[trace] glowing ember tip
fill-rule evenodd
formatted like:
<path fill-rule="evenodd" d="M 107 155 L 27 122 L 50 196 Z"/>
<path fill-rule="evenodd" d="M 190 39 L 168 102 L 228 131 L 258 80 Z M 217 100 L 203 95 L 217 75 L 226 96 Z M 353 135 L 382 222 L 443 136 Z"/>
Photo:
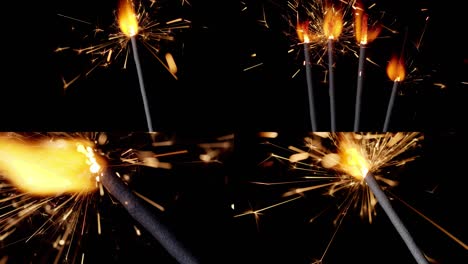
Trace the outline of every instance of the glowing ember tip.
<path fill-rule="evenodd" d="M 343 140 L 339 148 L 340 163 L 339 165 L 341 170 L 354 177 L 360 180 L 364 179 L 367 174 L 369 170 L 369 164 L 364 154 L 359 149 L 356 143 L 349 140 Z"/>
<path fill-rule="evenodd" d="M 126 36 L 131 37 L 135 36 L 138 32 L 138 22 L 134 9 L 133 4 L 131 0 L 120 0 L 118 11 L 118 18 L 119 26 L 121 30 Z"/>
<path fill-rule="evenodd" d="M 3 176 L 20 190 L 35 195 L 53 195 L 78 192 L 83 193 L 93 191 L 97 188 L 96 182 L 94 174 L 100 172 L 104 162 L 99 156 L 96 156 L 92 147 L 92 143 L 85 140 L 80 140 L 60 139 L 29 142 L 6 138 L 0 138 L 0 170 Z"/>

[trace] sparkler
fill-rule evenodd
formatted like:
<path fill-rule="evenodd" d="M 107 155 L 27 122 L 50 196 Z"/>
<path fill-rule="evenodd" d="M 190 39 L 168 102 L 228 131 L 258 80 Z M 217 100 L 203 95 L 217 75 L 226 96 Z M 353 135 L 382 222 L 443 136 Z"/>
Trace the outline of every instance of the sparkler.
<path fill-rule="evenodd" d="M 150 210 L 139 199 L 141 198 L 164 212 L 164 208 L 143 195 L 129 189 L 123 181 L 129 181 L 129 172 L 140 166 L 170 169 L 172 164 L 160 160 L 160 157 L 187 153 L 187 151 L 177 151 L 160 154 L 147 150 L 143 151 L 134 148 L 114 149 L 107 149 L 111 144 L 107 133 L 61 133 L 56 132 L 47 134 L 35 133 L 30 134 L 8 133 L 0 135 L 0 166 L 1 170 L 0 195 L 0 241 L 7 241 L 21 222 L 43 216 L 49 217 L 26 241 L 45 233 L 52 227 L 50 223 L 55 223 L 65 231 L 57 236 L 54 246 L 58 251 L 54 263 L 58 263 L 62 258 L 76 262 L 77 254 L 71 250 L 80 244 L 78 237 L 87 232 L 88 226 L 86 219 L 91 212 L 91 204 L 97 194 L 104 196 L 104 187 L 112 195 L 116 197 L 134 218 L 140 223 L 176 258 L 183 263 L 196 263 L 195 259 L 184 249 L 157 217 L 152 215 Z M 171 141 L 156 141 L 164 138 L 159 135 L 153 134 L 152 146 L 172 146 Z M 101 233 L 100 214 L 97 210 L 98 234 Z M 124 137 L 120 137 L 121 141 L 134 138 L 131 133 Z M 121 164 L 115 164 L 116 158 Z M 83 261 L 84 253 L 80 255 Z"/>
<path fill-rule="evenodd" d="M 71 78 L 71 81 L 63 77 L 64 89 L 68 89 L 73 84 L 82 77 L 87 77 L 99 67 L 107 68 L 115 62 L 123 61 L 123 69 L 127 68 L 128 56 L 132 53 L 136 68 L 139 84 L 141 96 L 144 108 L 146 121 L 149 132 L 153 132 L 153 126 L 148 102 L 147 91 L 140 60 L 139 51 L 137 46 L 141 44 L 150 54 L 154 56 L 173 78 L 177 80 L 177 67 L 174 58 L 171 53 L 167 51 L 163 44 L 175 41 L 175 36 L 178 31 L 190 27 L 190 21 L 180 18 L 165 21 L 155 19 L 146 6 L 141 3 L 135 6 L 131 0 L 120 0 L 114 23 L 111 25 L 110 30 L 105 29 L 97 26 L 93 31 L 94 35 L 87 35 L 80 40 L 80 46 L 86 45 L 85 40 L 94 42 L 83 48 L 74 48 L 67 46 L 57 48 L 56 52 L 66 52 L 73 51 L 80 55 L 89 56 L 92 65 L 84 74 L 80 74 Z M 79 22 L 88 26 L 93 24 L 86 21 L 61 14 L 57 15 L 70 20 L 75 23 Z M 164 58 L 160 58 L 160 53 L 164 53 Z M 151 1 L 151 8 L 155 2 Z"/>
<path fill-rule="evenodd" d="M 317 131 L 314 102 L 314 95 L 312 79 L 312 67 L 310 58 L 309 47 L 310 38 L 308 30 L 308 26 L 309 22 L 307 21 L 301 24 L 298 21 L 298 28 L 297 30 L 300 41 L 303 42 L 304 49 L 304 53 L 306 72 L 306 78 L 308 90 L 309 108 L 309 114 L 311 123 L 311 127 L 312 131 Z"/>
<path fill-rule="evenodd" d="M 338 38 L 341 33 L 343 28 L 343 24 L 341 12 L 336 9 L 332 7 L 328 7 L 325 15 L 323 27 L 324 36 L 328 36 L 328 50 L 329 88 L 330 109 L 331 125 L 331 132 L 336 132 L 336 128 L 335 99 L 334 75 L 333 66 L 334 63 L 333 58 L 333 45 L 334 41 Z"/>
<path fill-rule="evenodd" d="M 149 132 L 154 132 L 153 129 L 151 116 L 145 89 L 143 76 L 139 59 L 136 40 L 135 37 L 138 33 L 138 27 L 139 27 L 136 15 L 134 9 L 133 4 L 131 0 L 120 0 L 119 12 L 118 15 L 119 21 L 119 25 L 121 30 L 126 36 L 130 38 L 134 57 L 135 64 L 137 71 L 140 89 L 142 97 L 148 129 Z"/>
<path fill-rule="evenodd" d="M 361 218 L 366 217 L 370 223 L 375 213 L 375 205 L 379 202 L 392 220 L 395 227 L 400 233 L 417 260 L 424 264 L 425 259 L 416 246 L 400 221 L 398 222 L 396 214 L 390 210 L 387 198 L 376 181 L 377 180 L 389 188 L 396 185 L 396 181 L 385 177 L 381 174 L 391 167 L 401 166 L 416 159 L 417 155 L 411 154 L 410 150 L 419 147 L 420 140 L 424 137 L 419 133 L 415 132 L 409 133 L 386 133 L 382 134 L 370 133 L 338 133 L 318 132 L 305 139 L 308 150 L 304 150 L 291 146 L 287 149 L 282 150 L 289 152 L 289 157 L 273 153 L 268 160 L 273 159 L 287 162 L 292 165 L 294 171 L 305 171 L 309 173 L 298 181 L 276 182 L 255 182 L 256 184 L 271 185 L 291 184 L 297 182 L 298 184 L 313 183 L 311 186 L 292 189 L 284 193 L 282 197 L 300 196 L 309 191 L 320 189 L 326 189 L 328 195 L 336 196 L 343 191 L 345 199 L 340 206 L 340 212 L 334 222 L 339 224 L 353 205 L 359 208 Z M 292 198 L 287 201 L 260 209 L 248 211 L 237 216 L 253 214 L 257 216 L 257 212 L 272 208 L 279 205 L 296 200 Z M 268 141 L 267 144 L 278 147 Z M 319 262 L 325 257 L 325 251 Z"/>
<path fill-rule="evenodd" d="M 404 80 L 405 75 L 405 71 L 404 64 L 401 58 L 399 60 L 397 56 L 393 56 L 389 63 L 387 67 L 387 72 L 388 76 L 392 81 L 393 79 L 393 85 L 388 105 L 385 119 L 383 129 L 384 132 L 387 132 L 394 103 L 396 95 L 397 89 L 398 84 L 402 81 Z"/>

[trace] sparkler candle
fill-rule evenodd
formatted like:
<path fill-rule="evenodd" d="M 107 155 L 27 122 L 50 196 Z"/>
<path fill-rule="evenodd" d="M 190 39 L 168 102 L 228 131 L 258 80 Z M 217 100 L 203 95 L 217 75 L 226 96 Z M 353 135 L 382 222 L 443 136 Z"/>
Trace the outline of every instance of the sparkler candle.
<path fill-rule="evenodd" d="M 328 43 L 328 50 L 329 88 L 330 111 L 331 125 L 331 132 L 336 132 L 336 124 L 335 117 L 336 119 L 335 108 L 335 90 L 334 84 L 333 57 L 333 42 L 338 38 L 341 33 L 343 26 L 342 17 L 340 12 L 332 7 L 326 9 L 323 27 L 323 32 L 328 38 L 327 45 Z"/>
<path fill-rule="evenodd" d="M 354 131 L 355 132 L 359 131 L 361 101 L 364 72 L 365 52 L 367 44 L 374 39 L 375 39 L 380 32 L 380 26 L 371 31 L 368 31 L 368 15 L 364 13 L 364 11 L 360 4 L 357 4 L 355 14 L 355 36 L 360 46 L 358 70 L 357 85 L 355 108 Z"/>
<path fill-rule="evenodd" d="M 384 132 L 387 132 L 394 103 L 396 95 L 398 84 L 400 82 L 404 80 L 405 74 L 405 70 L 404 65 L 402 61 L 402 59 L 399 59 L 395 56 L 393 56 L 389 63 L 387 67 L 387 74 L 390 79 L 394 81 L 388 105 L 384 124 L 383 129 Z"/>
<path fill-rule="evenodd" d="M 311 123 L 311 127 L 312 131 L 317 131 L 314 102 L 314 96 L 312 80 L 312 67 L 310 58 L 309 47 L 310 38 L 309 33 L 308 27 L 309 22 L 307 21 L 302 23 L 298 23 L 297 30 L 298 36 L 301 42 L 303 42 L 304 53 L 306 72 L 306 77 L 308 90 L 309 110 L 310 119 Z"/>
<path fill-rule="evenodd" d="M 136 67 L 137 71 L 140 89 L 144 106 L 145 114 L 148 128 L 148 132 L 154 132 L 153 129 L 151 116 L 145 89 L 143 75 L 140 62 L 137 48 L 136 37 L 135 37 L 138 33 L 138 29 L 139 27 L 137 18 L 134 10 L 133 3 L 129 0 L 120 0 L 118 16 L 119 21 L 119 25 L 122 32 L 131 39 L 131 43 Z"/>

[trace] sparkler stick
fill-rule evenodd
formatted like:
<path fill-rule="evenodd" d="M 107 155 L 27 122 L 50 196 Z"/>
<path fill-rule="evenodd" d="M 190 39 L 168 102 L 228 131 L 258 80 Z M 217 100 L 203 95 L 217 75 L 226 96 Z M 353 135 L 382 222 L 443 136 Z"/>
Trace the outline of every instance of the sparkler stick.
<path fill-rule="evenodd" d="M 335 132 L 336 130 L 335 111 L 334 86 L 334 82 L 333 61 L 333 39 L 329 39 L 328 42 L 328 54 L 329 74 L 329 93 L 330 105 L 331 125 L 331 132 Z"/>
<path fill-rule="evenodd" d="M 387 69 L 387 73 L 390 79 L 394 81 L 391 94 L 388 105 L 384 124 L 383 131 L 386 132 L 388 131 L 388 127 L 395 99 L 398 83 L 404 79 L 405 71 L 402 59 L 398 59 L 397 57 L 393 56 L 388 65 Z"/>
<path fill-rule="evenodd" d="M 385 120 L 383 128 L 383 132 L 387 132 L 388 130 L 389 123 L 395 99 L 398 83 L 398 82 L 396 79 L 393 84 L 392 90 L 387 109 Z"/>
<path fill-rule="evenodd" d="M 357 89 L 356 96 L 355 109 L 354 132 L 359 131 L 360 113 L 363 81 L 364 75 L 365 51 L 368 43 L 377 37 L 381 30 L 381 26 L 372 28 L 372 30 L 368 30 L 368 15 L 364 13 L 364 9 L 361 3 L 357 1 L 356 5 L 355 18 L 355 35 L 356 39 L 359 44 L 360 48 L 359 55 L 358 74 L 357 81 Z"/>
<path fill-rule="evenodd" d="M 313 132 L 318 130 L 317 129 L 315 113 L 313 85 L 312 80 L 312 67 L 310 55 L 309 50 L 309 46 L 310 38 L 308 32 L 308 21 L 301 24 L 298 23 L 298 27 L 297 32 L 301 41 L 303 41 L 304 56 L 305 60 L 306 74 L 306 78 L 308 90 L 309 110 L 310 119 L 311 123 L 311 128 Z"/>
<path fill-rule="evenodd" d="M 139 84 L 143 102 L 148 129 L 149 132 L 154 132 L 153 129 L 150 112 L 147 99 L 146 92 L 144 85 L 143 75 L 142 73 L 141 66 L 137 49 L 136 36 L 138 32 L 138 21 L 135 14 L 132 4 L 130 0 L 121 0 L 119 8 L 119 25 L 122 32 L 131 39 L 132 48 L 139 81 Z"/>
<path fill-rule="evenodd" d="M 419 248 L 414 241 L 408 230 L 406 228 L 401 220 L 394 210 L 388 198 L 382 190 L 375 179 L 375 178 L 371 173 L 367 173 L 365 177 L 365 181 L 377 199 L 382 208 L 385 212 L 396 229 L 406 244 L 408 248 L 418 264 L 427 264 L 429 263 Z"/>
<path fill-rule="evenodd" d="M 127 212 L 147 230 L 154 238 L 158 240 L 161 244 L 179 263 L 186 264 L 192 264 L 199 263 L 195 257 L 183 246 L 181 242 L 177 240 L 173 233 L 143 204 L 135 194 L 131 192 L 129 188 L 110 170 L 106 170 L 100 178 L 103 185 L 108 191 L 111 194 L 123 205 Z"/>
<path fill-rule="evenodd" d="M 336 130 L 335 111 L 334 86 L 334 82 L 333 61 L 333 39 L 329 39 L 328 42 L 328 49 L 329 79 L 329 92 L 330 110 L 331 132 L 335 132 Z"/>

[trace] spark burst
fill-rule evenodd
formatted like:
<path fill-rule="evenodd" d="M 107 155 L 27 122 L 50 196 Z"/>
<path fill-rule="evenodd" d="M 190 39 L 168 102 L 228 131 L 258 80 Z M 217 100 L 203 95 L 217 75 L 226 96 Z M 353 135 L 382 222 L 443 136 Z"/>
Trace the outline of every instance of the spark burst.
<path fill-rule="evenodd" d="M 187 156 L 188 150 L 182 149 L 172 150 L 174 146 L 174 139 L 159 133 L 130 133 L 116 134 L 99 132 L 68 133 L 50 132 L 48 133 L 1 133 L 0 138 L 0 164 L 1 168 L 0 181 L 0 247 L 4 258 L 9 259 L 9 251 L 15 244 L 24 243 L 34 244 L 38 242 L 52 245 L 44 249 L 44 244 L 39 247 L 40 252 L 35 253 L 37 258 L 47 258 L 47 263 L 60 263 L 64 262 L 83 263 L 87 252 L 85 236 L 90 233 L 100 235 L 104 232 L 101 221 L 109 217 L 102 213 L 105 204 L 109 203 L 108 196 L 99 179 L 99 174 L 104 167 L 112 168 L 128 186 L 132 187 L 132 182 L 144 167 L 156 169 L 171 170 L 174 162 L 187 163 L 184 159 L 174 161 L 173 156 Z M 160 211 L 164 212 L 165 208 L 144 194 L 131 190 L 138 196 Z M 141 229 L 134 225 L 136 235 L 141 236 Z M 84 185 L 69 185 L 75 181 Z M 25 165 L 24 160 L 29 160 L 29 166 Z M 81 170 L 76 168 L 81 161 Z M 11 260 L 15 261 L 15 257 L 12 253 Z M 211 158 L 215 159 L 216 154 L 212 154 Z M 17 181 L 22 175 L 24 180 Z M 172 156 L 172 162 L 166 160 Z M 28 185 L 28 181 L 36 181 Z M 44 189 L 33 188 L 38 186 Z M 206 149 L 202 148 L 202 154 Z"/>
<path fill-rule="evenodd" d="M 357 133 L 343 132 L 339 133 L 317 132 L 305 138 L 304 143 L 305 149 L 293 146 L 285 148 L 268 141 L 265 144 L 278 150 L 260 164 L 265 167 L 274 167 L 278 161 L 282 167 L 286 162 L 291 170 L 287 172 L 292 179 L 275 181 L 269 180 L 255 181 L 254 184 L 272 187 L 296 185 L 302 186 L 290 189 L 282 194 L 284 201 L 258 209 L 253 209 L 236 215 L 236 217 L 253 215 L 258 223 L 260 212 L 295 201 L 310 192 L 322 190 L 324 195 L 340 200 L 337 206 L 338 212 L 333 221 L 335 228 L 335 234 L 346 216 L 354 209 L 358 210 L 361 218 L 371 223 L 377 212 L 376 208 L 377 200 L 367 185 L 362 175 L 366 175 L 367 171 L 373 174 L 384 190 L 388 190 L 398 185 L 395 170 L 418 158 L 418 153 L 424 136 L 418 132 L 378 133 Z M 317 263 L 321 263 L 325 257 L 327 250 L 334 238 L 334 234 L 325 251 Z M 311 218 L 309 222 L 314 221 L 321 213 Z M 358 168 L 366 168 L 366 173 L 361 172 Z M 359 155 L 364 159 L 355 159 Z"/>
<path fill-rule="evenodd" d="M 56 14 L 59 16 L 74 23 L 80 23 L 78 26 L 94 27 L 94 29 L 87 30 L 88 34 L 79 37 L 78 48 L 76 44 L 59 47 L 54 51 L 58 53 L 71 52 L 75 55 L 84 55 L 92 65 L 83 73 L 69 77 L 63 77 L 63 87 L 65 90 L 81 78 L 86 78 L 98 68 L 107 68 L 116 63 L 121 63 L 123 69 L 127 68 L 128 59 L 131 52 L 130 44 L 131 38 L 120 30 L 118 16 L 116 11 L 114 11 L 114 22 L 109 26 L 103 27 L 81 19 L 62 14 Z M 175 44 L 176 36 L 181 30 L 190 28 L 191 22 L 183 18 L 176 18 L 164 19 L 164 14 L 160 14 L 160 10 L 156 7 L 155 1 L 143 1 L 138 2 L 135 9 L 138 26 L 138 33 L 135 37 L 160 63 L 176 80 L 177 66 L 172 52 L 168 44 Z M 78 28 L 77 25 L 73 24 L 72 29 Z"/>

